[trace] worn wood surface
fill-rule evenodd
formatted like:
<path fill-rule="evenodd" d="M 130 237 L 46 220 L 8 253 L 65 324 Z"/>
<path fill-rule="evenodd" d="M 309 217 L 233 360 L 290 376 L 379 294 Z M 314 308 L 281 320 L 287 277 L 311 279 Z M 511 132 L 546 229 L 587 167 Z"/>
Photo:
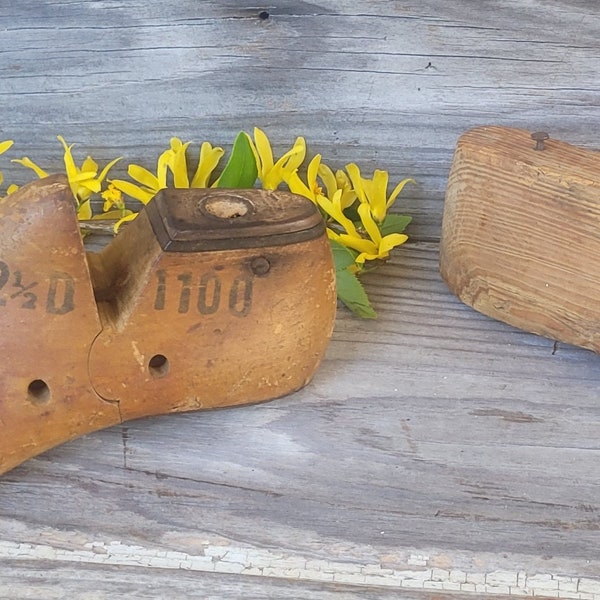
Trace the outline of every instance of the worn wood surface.
<path fill-rule="evenodd" d="M 223 190 L 169 190 L 161 194 L 129 225 L 99 252 L 85 252 L 69 182 L 65 175 L 54 175 L 23 186 L 0 203 L 0 355 L 11 356 L 11 367 L 0 371 L 0 475 L 30 458 L 81 435 L 138 418 L 176 412 L 255 403 L 281 397 L 302 388 L 311 379 L 323 358 L 333 330 L 336 312 L 335 269 L 321 214 L 310 200 L 283 191 L 237 190 L 235 195 Z M 231 204 L 237 212 L 250 205 L 249 215 L 230 218 Z"/>
<path fill-rule="evenodd" d="M 596 304 L 600 274 L 600 245 L 597 238 L 600 225 L 600 152 L 587 150 L 558 140 L 546 140 L 542 149 L 537 149 L 530 132 L 521 129 L 489 126 L 469 130 L 459 138 L 448 181 L 440 247 L 440 273 L 450 289 L 465 303 L 486 315 L 532 333 L 600 352 L 600 311 Z M 563 227 L 567 234 L 556 234 Z"/>
<path fill-rule="evenodd" d="M 0 598 L 206 597 L 421 598 L 428 588 L 451 598 L 462 592 L 501 595 L 524 593 L 586 599 L 599 597 L 600 361 L 593 353 L 553 343 L 481 316 L 452 297 L 438 275 L 438 243 L 447 174 L 457 137 L 470 126 L 493 123 L 549 131 L 552 136 L 589 148 L 597 146 L 600 17 L 592 0 L 535 1 L 279 2 L 264 6 L 234 0 L 214 2 L 10 2 L 0 6 L 0 137 L 17 139 L 12 156 L 29 155 L 50 169 L 60 167 L 59 133 L 100 160 L 120 155 L 149 166 L 171 135 L 226 144 L 240 128 L 263 127 L 281 150 L 299 133 L 335 167 L 353 159 L 365 168 L 386 168 L 395 180 L 410 174 L 419 181 L 398 208 L 415 216 L 411 243 L 396 252 L 390 264 L 365 280 L 381 318 L 367 323 L 341 312 L 327 356 L 312 385 L 295 395 L 264 405 L 142 420 L 87 436 L 30 461 L 0 479 Z M 24 172 L 2 155 L 0 165 L 8 181 L 24 182 Z"/>
<path fill-rule="evenodd" d="M 93 342 L 102 330 L 72 196 L 67 179 L 64 175 L 54 175 L 20 189 L 0 203 L 0 269 L 2 273 L 1 289 L 0 354 L 11 359 L 0 373 L 0 473 L 7 471 L 27 459 L 60 443 L 89 432 L 121 422 L 119 407 L 104 401 L 90 385 L 89 358 Z"/>
<path fill-rule="evenodd" d="M 200 598 L 208 600 L 220 600 L 224 598 L 238 598 L 246 600 L 311 600 L 316 597 L 322 600 L 338 600 L 343 597 L 352 600 L 398 600 L 398 592 L 381 587 L 362 587 L 334 584 L 320 584 L 282 579 L 247 577 L 234 574 L 221 575 L 205 574 L 200 578 L 194 573 L 180 573 L 176 579 L 167 571 L 156 569 L 144 571 L 134 567 L 105 567 L 64 564 L 42 560 L 35 563 L 13 561 L 14 571 L 7 572 L 5 581 L 10 582 L 10 595 L 6 595 L 0 590 L 0 600 L 20 600 L 33 597 L 48 600 L 62 600 L 66 598 L 89 598 L 107 600 L 118 598 L 167 598 L 175 600 L 186 600 L 190 598 Z M 402 600 L 447 600 L 438 592 L 424 593 L 407 589 L 402 596 Z M 452 600 L 468 600 L 474 597 L 469 594 L 452 595 Z M 36 597 L 31 595 L 32 582 L 35 582 Z M 508 600 L 509 596 L 495 596 L 495 600 Z M 82 589 L 89 591 L 82 595 Z"/>

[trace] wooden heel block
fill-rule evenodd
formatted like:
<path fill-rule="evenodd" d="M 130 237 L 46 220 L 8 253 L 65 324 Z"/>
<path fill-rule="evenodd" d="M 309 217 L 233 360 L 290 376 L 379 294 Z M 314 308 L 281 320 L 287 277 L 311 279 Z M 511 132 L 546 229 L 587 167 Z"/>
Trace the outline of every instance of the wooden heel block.
<path fill-rule="evenodd" d="M 499 127 L 482 127 L 468 132 L 459 138 L 449 178 L 443 218 L 440 263 L 441 273 L 450 288 L 462 301 L 487 315 L 533 333 L 598 351 L 600 347 L 600 306 L 597 302 L 600 285 L 600 153 L 583 149 L 555 140 L 521 130 Z"/>
<path fill-rule="evenodd" d="M 257 190 L 164 190 L 101 253 L 85 253 L 68 182 L 58 175 L 25 186 L 0 203 L 0 347 L 5 362 L 0 372 L 0 473 L 49 448 L 74 437 L 130 419 L 150 415 L 265 401 L 295 391 L 310 380 L 324 353 L 332 331 L 336 302 L 334 267 L 321 216 L 310 201 L 288 193 Z"/>

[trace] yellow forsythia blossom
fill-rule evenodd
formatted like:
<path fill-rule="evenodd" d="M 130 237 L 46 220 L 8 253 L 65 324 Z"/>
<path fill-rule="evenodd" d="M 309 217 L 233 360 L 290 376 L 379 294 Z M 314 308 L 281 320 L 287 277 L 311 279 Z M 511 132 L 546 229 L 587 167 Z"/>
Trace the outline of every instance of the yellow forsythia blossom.
<path fill-rule="evenodd" d="M 88 155 L 80 167 L 77 166 L 72 155 L 72 146 L 68 145 L 62 136 L 57 136 L 64 149 L 63 159 L 70 187 L 77 204 L 78 219 L 90 219 L 92 215 L 90 200 L 91 194 L 101 192 L 102 184 L 109 171 L 120 158 L 114 159 L 98 174 L 98 164 Z M 48 177 L 48 173 L 27 157 L 13 161 L 33 170 L 39 178 Z"/>
<path fill-rule="evenodd" d="M 260 128 L 254 127 L 254 140 L 248 137 L 256 162 L 258 173 L 258 177 L 264 190 L 274 190 L 298 169 L 305 159 L 306 153 L 306 143 L 304 137 L 297 137 L 293 147 L 274 162 L 273 154 L 270 142 L 265 133 Z"/>
<path fill-rule="evenodd" d="M 191 142 L 183 143 L 179 138 L 173 137 L 170 142 L 170 147 L 161 153 L 157 162 L 156 174 L 153 173 L 141 166 L 134 164 L 129 165 L 128 174 L 136 183 L 115 179 L 111 181 L 115 188 L 146 205 L 161 189 L 168 187 L 168 174 L 171 173 L 173 181 L 173 188 L 195 188 L 206 187 L 224 152 L 222 148 L 217 147 L 213 148 L 210 143 L 204 142 L 201 147 L 197 168 L 191 182 L 189 181 L 186 151 Z"/>
<path fill-rule="evenodd" d="M 394 189 L 388 198 L 387 196 L 388 178 L 388 172 L 381 170 L 375 170 L 372 179 L 366 179 L 361 176 L 360 170 L 356 164 L 350 162 L 346 168 L 354 189 L 361 203 L 366 203 L 370 207 L 373 218 L 379 223 L 382 223 L 387 213 L 388 208 L 392 205 L 407 183 L 415 183 L 413 179 L 407 178 L 400 182 Z"/>
<path fill-rule="evenodd" d="M 362 178 L 358 167 L 352 163 L 346 166 L 348 176 L 341 170 L 334 175 L 330 168 L 321 163 L 321 155 L 316 155 L 308 165 L 306 183 L 300 177 L 296 171 L 287 176 L 286 180 L 291 191 L 304 196 L 315 202 L 326 215 L 328 237 L 359 253 L 356 259 L 357 268 L 361 269 L 366 260 L 386 259 L 393 248 L 404 243 L 409 238 L 404 234 L 396 232 L 383 236 L 378 226 L 384 221 L 388 209 L 396 199 L 404 187 L 412 179 L 405 179 L 397 185 L 388 198 L 387 194 L 388 172 L 379 170 L 375 172 L 373 179 Z M 361 224 L 356 224 L 344 214 L 344 210 L 352 205 L 358 197 L 359 203 L 357 210 Z"/>

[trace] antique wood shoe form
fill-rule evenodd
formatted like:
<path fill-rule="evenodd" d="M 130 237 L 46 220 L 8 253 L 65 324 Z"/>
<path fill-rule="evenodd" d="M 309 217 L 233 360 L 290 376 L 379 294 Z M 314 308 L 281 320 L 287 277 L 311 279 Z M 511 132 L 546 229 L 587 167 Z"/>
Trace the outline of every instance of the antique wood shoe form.
<path fill-rule="evenodd" d="M 440 265 L 441 273 L 451 290 L 464 302 L 482 313 L 530 332 L 600 352 L 600 306 L 597 301 L 600 288 L 600 153 L 586 150 L 550 138 L 547 134 L 500 127 L 483 127 L 469 131 L 459 139 L 450 172 L 443 218 Z"/>
<path fill-rule="evenodd" d="M 321 216 L 310 201 L 289 193 L 258 190 L 163 190 L 102 252 L 85 254 L 69 184 L 63 176 L 53 176 L 25 186 L 0 203 L 0 346 L 5 363 L 0 373 L 0 474 L 57 444 L 92 431 L 142 416 L 266 401 L 302 388 L 311 378 L 324 353 L 332 331 L 336 302 L 334 267 Z"/>

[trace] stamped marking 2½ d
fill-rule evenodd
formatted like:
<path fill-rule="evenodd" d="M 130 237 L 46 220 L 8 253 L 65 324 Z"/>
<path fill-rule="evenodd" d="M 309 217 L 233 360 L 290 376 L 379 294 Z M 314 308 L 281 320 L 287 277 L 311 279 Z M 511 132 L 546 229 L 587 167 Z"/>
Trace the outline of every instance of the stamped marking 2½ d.
<path fill-rule="evenodd" d="M 207 272 L 199 276 L 189 272 L 183 272 L 176 275 L 168 275 L 165 270 L 159 268 L 156 272 L 157 284 L 154 305 L 154 310 L 166 310 L 168 303 L 167 298 L 168 290 L 173 288 L 177 290 L 172 299 L 173 305 L 177 307 L 177 313 L 185 314 L 192 310 L 204 315 L 209 315 L 215 313 L 220 309 L 226 309 L 233 315 L 239 317 L 246 317 L 252 308 L 253 281 L 251 276 L 244 274 L 239 275 L 231 282 L 224 283 L 216 272 Z"/>
<path fill-rule="evenodd" d="M 64 272 L 55 271 L 50 274 L 47 290 L 44 290 L 40 282 L 29 278 L 20 270 L 12 270 L 6 262 L 0 260 L 0 308 L 13 305 L 23 309 L 34 310 L 41 306 L 47 313 L 61 315 L 71 312 L 74 308 L 75 286 L 72 276 Z M 45 302 L 37 302 L 42 295 Z"/>

